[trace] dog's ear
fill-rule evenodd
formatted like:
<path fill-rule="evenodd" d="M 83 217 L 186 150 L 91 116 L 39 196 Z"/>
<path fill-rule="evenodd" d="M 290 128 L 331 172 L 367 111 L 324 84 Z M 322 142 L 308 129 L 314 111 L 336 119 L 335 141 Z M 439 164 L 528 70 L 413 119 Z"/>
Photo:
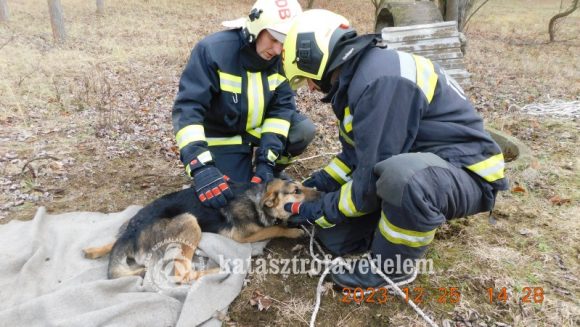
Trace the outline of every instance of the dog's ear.
<path fill-rule="evenodd" d="M 262 199 L 262 207 L 267 207 L 271 208 L 275 207 L 278 203 L 278 192 L 276 191 L 272 191 L 265 193 Z"/>

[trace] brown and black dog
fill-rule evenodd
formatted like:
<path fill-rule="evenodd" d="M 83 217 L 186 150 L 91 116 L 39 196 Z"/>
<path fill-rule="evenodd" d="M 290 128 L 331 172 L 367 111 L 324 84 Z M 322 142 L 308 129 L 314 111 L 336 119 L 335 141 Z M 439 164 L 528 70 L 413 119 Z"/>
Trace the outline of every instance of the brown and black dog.
<path fill-rule="evenodd" d="M 116 241 L 104 246 L 84 249 L 85 257 L 95 259 L 110 253 L 108 275 L 110 279 L 133 275 L 144 275 L 146 268 L 146 260 L 155 246 L 168 240 L 182 240 L 181 253 L 179 264 L 186 268 L 182 272 L 176 271 L 174 277 L 184 284 L 217 270 L 193 271 L 191 260 L 200 241 L 202 231 L 219 234 L 243 243 L 255 242 L 280 237 L 297 238 L 303 235 L 303 230 L 296 228 L 288 228 L 282 225 L 276 225 L 277 221 L 286 221 L 291 215 L 283 209 L 285 203 L 315 200 L 322 194 L 314 189 L 305 187 L 294 181 L 275 179 L 266 184 L 231 184 L 234 197 L 224 208 L 218 209 L 208 208 L 201 204 L 192 188 L 186 189 L 163 196 L 143 208 L 121 227 Z"/>

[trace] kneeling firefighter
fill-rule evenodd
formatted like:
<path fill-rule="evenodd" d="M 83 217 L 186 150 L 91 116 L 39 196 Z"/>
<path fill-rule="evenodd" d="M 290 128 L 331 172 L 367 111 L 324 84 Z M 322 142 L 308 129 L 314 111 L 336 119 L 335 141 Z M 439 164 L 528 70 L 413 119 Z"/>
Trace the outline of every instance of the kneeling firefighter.
<path fill-rule="evenodd" d="M 416 269 L 385 271 L 386 263 L 412 261 L 422 258 L 438 227 L 447 220 L 492 210 L 497 192 L 508 188 L 508 182 L 504 175 L 504 159 L 500 148 L 484 129 L 483 122 L 459 85 L 438 66 L 426 58 L 377 46 L 376 34 L 359 36 L 344 17 L 325 10 L 309 10 L 296 18 L 286 37 L 283 62 L 287 78 L 294 89 L 306 85 L 325 94 L 323 101 L 330 102 L 337 119 L 342 150 L 324 169 L 314 172 L 303 184 L 327 192 L 319 202 L 287 203 L 284 209 L 296 215 L 291 219 L 300 224 L 316 224 L 318 238 L 328 250 L 338 255 L 369 250 L 372 258 L 394 282 L 401 284 L 411 282 L 417 275 Z M 383 287 L 388 284 L 370 268 L 369 260 L 359 259 L 353 271 L 332 272 L 332 279 L 338 287 Z"/>
<path fill-rule="evenodd" d="M 181 77 L 172 115 L 175 135 L 181 158 L 187 172 L 193 179 L 193 186 L 203 204 L 216 208 L 224 206 L 233 195 L 228 185 L 228 178 L 240 182 L 266 182 L 274 176 L 279 176 L 284 168 L 298 155 L 303 152 L 314 137 L 315 125 L 303 115 L 297 112 L 293 93 L 283 73 L 280 56 L 285 36 L 291 22 L 302 10 L 297 0 L 257 0 L 247 17 L 224 23 L 229 29 L 208 36 L 196 44 Z M 252 158 L 256 146 L 255 157 L 255 173 L 253 169 Z"/>

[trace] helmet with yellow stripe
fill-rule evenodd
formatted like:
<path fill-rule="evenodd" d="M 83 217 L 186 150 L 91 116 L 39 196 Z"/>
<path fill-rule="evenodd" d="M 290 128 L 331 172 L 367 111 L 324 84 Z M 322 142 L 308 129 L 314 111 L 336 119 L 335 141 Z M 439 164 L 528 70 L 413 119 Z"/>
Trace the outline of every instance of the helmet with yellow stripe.
<path fill-rule="evenodd" d="M 320 9 L 313 9 L 305 12 L 295 18 L 288 32 L 284 46 L 283 62 L 285 74 L 294 90 L 305 84 L 307 78 L 317 81 L 323 80 L 326 74 L 334 70 L 342 61 L 332 60 L 334 55 L 338 52 L 337 44 L 345 39 L 356 37 L 356 31 L 350 27 L 349 22 L 345 17 L 329 11 Z M 348 56 L 352 55 L 352 51 Z"/>

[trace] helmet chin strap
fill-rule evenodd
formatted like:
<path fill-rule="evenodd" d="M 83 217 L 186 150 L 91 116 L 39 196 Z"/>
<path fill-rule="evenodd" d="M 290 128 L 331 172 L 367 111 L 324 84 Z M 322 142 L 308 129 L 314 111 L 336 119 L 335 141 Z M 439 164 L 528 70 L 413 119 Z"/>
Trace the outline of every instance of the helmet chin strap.
<path fill-rule="evenodd" d="M 320 89 L 323 93 L 329 93 L 332 88 L 333 80 L 332 78 L 334 70 L 330 72 L 325 73 L 320 81 L 316 80 L 312 80 Z"/>
<path fill-rule="evenodd" d="M 329 93 L 332 88 L 333 80 L 333 73 L 337 68 L 345 62 L 338 63 L 337 56 L 338 58 L 338 54 L 342 53 L 345 46 L 352 40 L 356 39 L 356 31 L 353 30 L 341 36 L 341 38 L 332 49 L 332 53 L 329 59 L 326 67 L 326 71 L 324 72 L 320 81 L 314 81 L 317 86 L 320 87 L 321 91 L 325 93 Z"/>

